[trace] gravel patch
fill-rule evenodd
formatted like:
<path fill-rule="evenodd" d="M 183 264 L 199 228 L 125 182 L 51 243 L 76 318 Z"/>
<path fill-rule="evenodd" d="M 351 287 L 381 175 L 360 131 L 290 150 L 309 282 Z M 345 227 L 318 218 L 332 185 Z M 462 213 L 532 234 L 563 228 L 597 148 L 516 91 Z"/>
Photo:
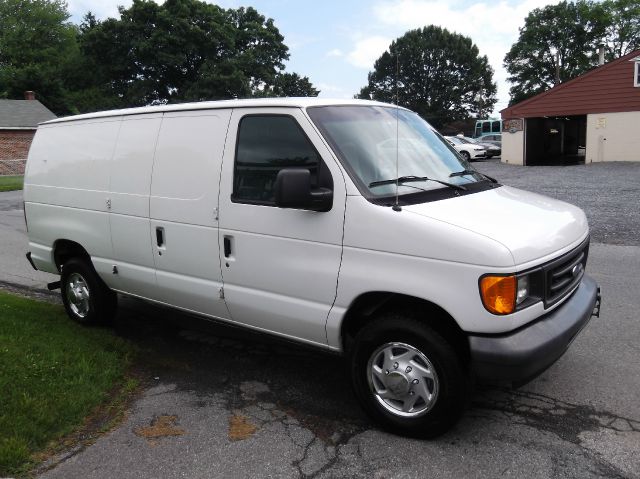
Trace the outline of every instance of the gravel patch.
<path fill-rule="evenodd" d="M 541 194 L 574 204 L 584 210 L 589 220 L 592 242 L 622 245 L 640 246 L 640 162 L 615 162 L 565 166 L 520 166 L 504 164 L 497 159 L 473 163 L 476 169 L 497 179 L 500 183 Z"/>

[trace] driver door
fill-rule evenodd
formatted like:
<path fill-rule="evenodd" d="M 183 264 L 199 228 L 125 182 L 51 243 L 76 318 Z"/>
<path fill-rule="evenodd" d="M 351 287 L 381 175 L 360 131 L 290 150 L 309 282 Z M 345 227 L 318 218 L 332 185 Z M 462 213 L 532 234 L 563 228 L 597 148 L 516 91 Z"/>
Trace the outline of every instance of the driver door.
<path fill-rule="evenodd" d="M 225 301 L 233 320 L 260 329 L 312 343 L 326 345 L 326 319 L 334 301 L 341 258 L 346 190 L 342 173 L 334 158 L 304 113 L 298 108 L 273 109 L 236 109 L 232 113 L 223 161 L 220 194 L 219 237 Z M 284 167 L 310 169 L 313 186 L 332 185 L 333 201 L 331 210 L 324 212 L 279 208 L 274 203 L 274 186 L 277 172 Z"/>

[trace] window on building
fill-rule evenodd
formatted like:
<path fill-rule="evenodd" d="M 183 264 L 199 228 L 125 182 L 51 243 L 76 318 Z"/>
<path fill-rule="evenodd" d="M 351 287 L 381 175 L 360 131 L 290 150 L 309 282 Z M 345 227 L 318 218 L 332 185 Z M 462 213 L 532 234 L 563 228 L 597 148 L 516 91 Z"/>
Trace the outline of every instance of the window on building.
<path fill-rule="evenodd" d="M 232 200 L 236 202 L 269 205 L 275 205 L 275 179 L 282 168 L 305 168 L 311 172 L 311 188 L 318 187 L 320 159 L 318 154 L 296 121 L 291 117 L 282 115 L 278 116 L 259 115 L 243 117 L 239 127 L 234 176 L 233 194 Z"/>
<path fill-rule="evenodd" d="M 634 86 L 636 87 L 640 87 L 640 58 L 635 60 L 634 65 Z"/>

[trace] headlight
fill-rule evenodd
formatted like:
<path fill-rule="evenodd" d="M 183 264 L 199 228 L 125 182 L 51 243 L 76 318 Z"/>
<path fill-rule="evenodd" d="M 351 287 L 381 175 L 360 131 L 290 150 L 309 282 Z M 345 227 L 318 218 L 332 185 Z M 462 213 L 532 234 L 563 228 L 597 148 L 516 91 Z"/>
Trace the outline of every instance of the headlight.
<path fill-rule="evenodd" d="M 516 305 L 519 305 L 528 298 L 529 294 L 529 279 L 527 275 L 517 277 L 516 301 Z"/>

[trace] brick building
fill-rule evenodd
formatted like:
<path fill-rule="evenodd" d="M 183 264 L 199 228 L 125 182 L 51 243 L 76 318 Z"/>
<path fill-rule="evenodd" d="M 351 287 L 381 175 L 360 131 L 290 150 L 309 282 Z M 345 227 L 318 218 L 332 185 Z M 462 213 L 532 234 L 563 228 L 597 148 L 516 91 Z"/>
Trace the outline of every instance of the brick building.
<path fill-rule="evenodd" d="M 25 100 L 8 100 L 0 99 L 0 175 L 18 175 L 23 174 L 29 149 L 38 123 L 52 119 L 57 117 L 36 99 L 34 92 L 25 92 Z"/>
<path fill-rule="evenodd" d="M 502 162 L 529 165 L 603 162 L 610 161 L 640 161 L 640 49 L 624 56 L 596 68 L 578 77 L 554 87 L 547 91 L 502 110 L 503 127 L 502 142 Z"/>

